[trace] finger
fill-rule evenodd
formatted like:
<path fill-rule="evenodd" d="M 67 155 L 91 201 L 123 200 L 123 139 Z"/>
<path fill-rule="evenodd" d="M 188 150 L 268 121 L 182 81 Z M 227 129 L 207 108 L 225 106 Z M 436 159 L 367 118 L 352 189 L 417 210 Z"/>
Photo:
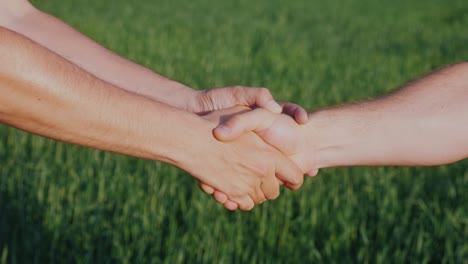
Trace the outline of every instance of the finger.
<path fill-rule="evenodd" d="M 238 209 L 239 205 L 238 207 L 238 204 L 230 200 L 229 200 L 224 203 L 224 207 L 229 210 L 233 211 L 237 209 Z"/>
<path fill-rule="evenodd" d="M 238 204 L 238 208 L 241 210 L 245 211 L 249 211 L 253 209 L 255 205 L 254 201 L 248 196 L 246 196 L 236 201 L 232 201 Z"/>
<path fill-rule="evenodd" d="M 235 92 L 237 101 L 244 105 L 251 106 L 255 105 L 259 107 L 263 108 L 274 113 L 282 113 L 282 108 L 274 99 L 271 93 L 267 88 L 253 87 L 237 87 L 236 94 Z"/>
<path fill-rule="evenodd" d="M 278 153 L 276 160 L 276 177 L 281 180 L 285 182 L 285 187 L 293 190 L 297 190 L 302 185 L 303 181 L 303 174 L 299 167 L 289 159 Z"/>
<path fill-rule="evenodd" d="M 303 108 L 301 107 L 299 107 L 295 113 L 294 116 L 295 119 L 298 124 L 306 124 L 308 121 L 308 115 L 307 111 Z"/>
<path fill-rule="evenodd" d="M 224 205 L 226 209 L 231 210 L 235 210 L 238 208 L 238 204 L 230 200 L 228 200 L 227 196 L 223 193 L 215 190 L 211 187 L 207 185 L 200 182 L 199 185 L 200 189 L 206 193 L 208 194 L 212 194 L 215 200 L 220 203 Z"/>
<path fill-rule="evenodd" d="M 281 103 L 283 107 L 283 113 L 293 117 L 298 124 L 303 124 L 307 123 L 308 119 L 308 114 L 306 110 L 299 105 L 292 103 Z"/>
<path fill-rule="evenodd" d="M 303 185 L 301 184 L 297 184 L 285 183 L 285 185 L 284 186 L 290 190 L 295 191 L 299 189 L 301 189 L 299 188 Z"/>
<path fill-rule="evenodd" d="M 228 199 L 227 195 L 219 191 L 215 190 L 213 194 L 214 199 L 218 202 L 222 204 L 225 204 L 228 200 Z"/>
<path fill-rule="evenodd" d="M 262 187 L 262 185 L 266 182 L 261 182 L 256 188 L 254 194 L 250 196 L 252 200 L 253 200 L 255 204 L 260 204 L 264 202 L 264 201 L 268 199 L 266 196 L 265 191 Z M 275 177 L 272 178 L 277 182 Z M 271 175 L 274 175 L 274 172 L 272 172 Z"/>
<path fill-rule="evenodd" d="M 317 169 L 309 171 L 305 174 L 311 177 L 313 177 L 317 175 L 319 171 L 320 170 Z"/>
<path fill-rule="evenodd" d="M 211 194 L 210 195 L 214 193 L 215 190 L 211 187 L 201 182 L 199 182 L 199 185 L 198 183 L 200 189 L 207 194 Z"/>
<path fill-rule="evenodd" d="M 279 182 L 278 181 L 276 178 L 272 178 L 271 180 L 263 181 L 261 185 L 261 189 L 263 192 L 266 199 L 271 200 L 275 200 L 280 194 Z M 258 203 L 263 203 L 263 201 L 262 201 Z"/>
<path fill-rule="evenodd" d="M 276 116 L 265 110 L 260 108 L 255 109 L 232 117 L 217 127 L 215 129 L 213 133 L 216 138 L 221 141 L 231 141 L 240 137 L 243 133 L 252 131 L 259 132 L 271 126 L 274 121 Z"/>
<path fill-rule="evenodd" d="M 280 181 L 276 178 L 275 169 L 275 164 L 272 164 L 271 169 L 262 180 L 260 184 L 256 189 L 256 193 L 260 196 L 263 196 L 258 198 L 264 198 L 256 201 L 254 198 L 255 203 L 258 204 L 262 203 L 266 200 L 273 200 L 277 198 L 279 196 L 280 192 L 279 183 Z"/>

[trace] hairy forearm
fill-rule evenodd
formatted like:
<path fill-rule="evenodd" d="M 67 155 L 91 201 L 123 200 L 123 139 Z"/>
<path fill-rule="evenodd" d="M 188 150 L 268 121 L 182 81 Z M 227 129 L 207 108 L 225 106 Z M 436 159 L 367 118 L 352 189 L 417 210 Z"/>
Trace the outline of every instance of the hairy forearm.
<path fill-rule="evenodd" d="M 105 48 L 58 19 L 40 11 L 32 6 L 26 1 L 20 1 L 13 3 L 13 1 L 6 0 L 7 5 L 16 7 L 16 13 L 4 16 L 10 18 L 0 21 L 0 26 L 4 26 L 29 38 L 63 57 L 99 78 L 121 88 L 182 109 L 189 110 L 192 106 L 190 105 L 196 92 L 182 84 L 164 77 L 148 69 L 118 55 Z"/>
<path fill-rule="evenodd" d="M 58 140 L 118 153 L 155 160 L 161 160 L 183 168 L 187 165 L 180 162 L 193 159 L 182 155 L 189 155 L 188 149 L 197 149 L 194 145 L 206 138 L 211 140 L 210 126 L 196 115 L 176 109 L 123 90 L 96 78 L 57 55 L 19 35 L 0 27 L 0 94 L 0 121 L 23 130 Z M 198 142 L 192 142 L 191 138 L 199 138 Z"/>
<path fill-rule="evenodd" d="M 322 110 L 311 114 L 309 124 L 306 126 L 309 132 L 311 148 L 315 150 L 317 167 L 349 166 L 398 165 L 437 165 L 449 163 L 468 157 L 468 63 L 463 63 L 437 71 L 398 90 L 386 96 L 374 100 Z"/>

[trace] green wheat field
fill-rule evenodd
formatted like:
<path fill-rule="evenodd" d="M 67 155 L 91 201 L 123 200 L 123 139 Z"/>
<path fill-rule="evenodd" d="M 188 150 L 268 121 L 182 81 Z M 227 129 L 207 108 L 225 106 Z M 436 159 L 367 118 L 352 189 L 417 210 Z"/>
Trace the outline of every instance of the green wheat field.
<path fill-rule="evenodd" d="M 468 164 L 467 160 L 446 166 L 427 168 L 403 168 L 391 167 L 323 169 L 316 178 L 308 178 L 298 192 L 284 190 L 277 200 L 258 206 L 251 212 L 229 212 L 199 190 L 195 181 L 183 171 L 159 162 L 137 159 L 56 142 L 1 125 L 0 133 L 0 263 L 441 263 L 468 263 Z M 442 66 L 468 60 L 468 0 L 373 1 L 369 0 L 237 0 L 233 1 L 183 0 L 93 1 L 89 0 L 51 1 L 32 1 L 37 7 L 62 19 L 110 49 L 167 76 L 198 89 L 230 85 L 267 86 L 278 100 L 297 102 L 312 111 L 321 107 L 379 96 Z"/>

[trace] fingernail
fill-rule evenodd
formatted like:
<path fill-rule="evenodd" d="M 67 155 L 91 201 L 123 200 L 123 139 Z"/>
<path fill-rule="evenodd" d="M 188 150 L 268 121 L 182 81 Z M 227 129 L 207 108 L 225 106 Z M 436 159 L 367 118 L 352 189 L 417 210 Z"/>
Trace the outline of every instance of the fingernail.
<path fill-rule="evenodd" d="M 266 103 L 266 108 L 275 113 L 280 113 L 282 112 L 282 108 L 276 101 L 272 100 Z"/>
<path fill-rule="evenodd" d="M 221 125 L 216 128 L 216 130 L 217 132 L 222 134 L 224 135 L 228 135 L 230 134 L 232 130 L 229 126 L 225 125 Z"/>
<path fill-rule="evenodd" d="M 308 121 L 308 116 L 306 113 L 305 115 L 301 115 L 299 118 L 298 123 L 302 124 L 306 124 Z"/>

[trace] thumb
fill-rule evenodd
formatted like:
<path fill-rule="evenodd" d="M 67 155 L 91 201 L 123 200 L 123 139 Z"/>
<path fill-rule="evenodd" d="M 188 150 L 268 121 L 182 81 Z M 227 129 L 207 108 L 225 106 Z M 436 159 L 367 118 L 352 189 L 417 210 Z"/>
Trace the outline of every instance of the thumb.
<path fill-rule="evenodd" d="M 262 131 L 268 128 L 272 125 L 275 120 L 276 115 L 266 110 L 259 108 L 253 110 L 236 115 L 230 118 L 224 122 L 214 129 L 213 133 L 216 138 L 221 141 L 232 141 L 236 139 L 246 132 L 252 131 L 257 133 Z"/>
<path fill-rule="evenodd" d="M 236 103 L 248 106 L 257 106 L 265 109 L 273 113 L 281 113 L 282 109 L 281 105 L 275 101 L 271 93 L 267 88 L 253 87 L 236 87 L 237 89 L 235 92 Z"/>

